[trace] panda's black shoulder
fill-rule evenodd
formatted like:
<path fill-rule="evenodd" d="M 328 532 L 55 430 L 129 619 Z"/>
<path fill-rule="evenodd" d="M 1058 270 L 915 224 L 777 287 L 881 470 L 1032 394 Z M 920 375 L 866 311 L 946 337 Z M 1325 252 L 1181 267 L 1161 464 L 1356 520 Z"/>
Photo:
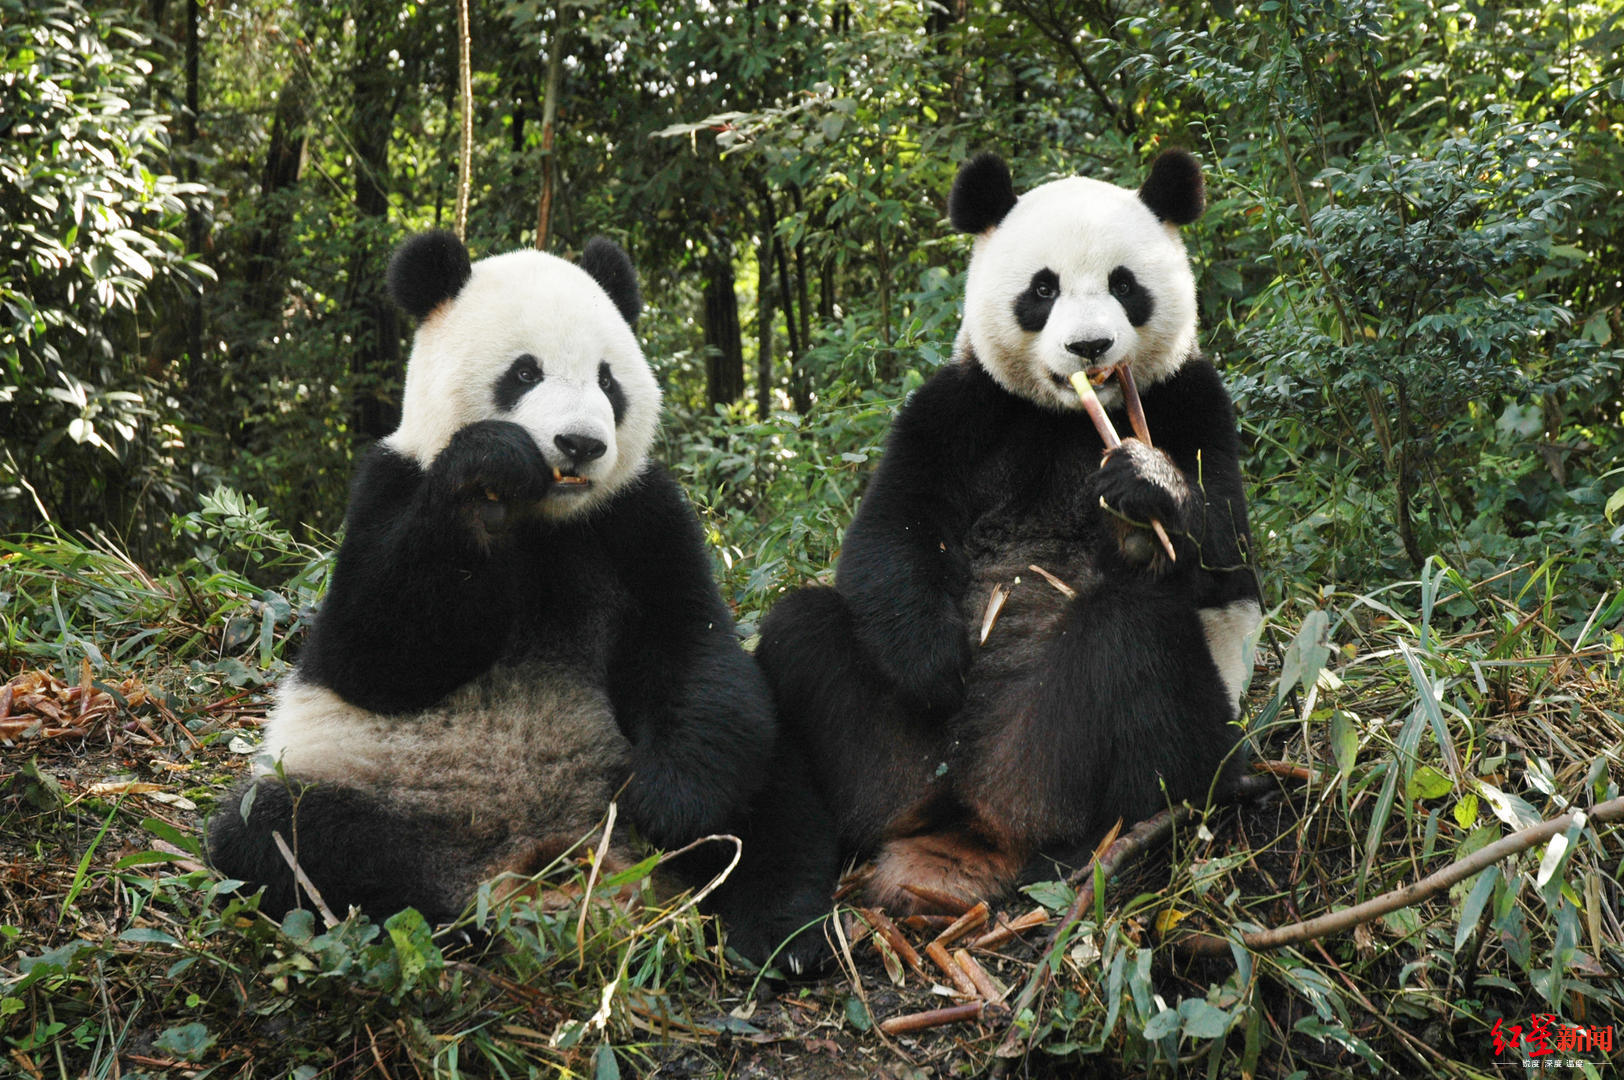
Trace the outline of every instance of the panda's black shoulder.
<path fill-rule="evenodd" d="M 635 480 L 622 489 L 593 523 L 597 544 L 608 554 L 635 595 L 647 599 L 652 596 L 684 598 L 688 602 L 707 606 L 719 603 L 703 532 L 697 513 L 677 481 L 664 466 L 651 460 L 645 463 Z"/>
<path fill-rule="evenodd" d="M 908 397 L 893 426 L 888 449 L 901 442 L 921 442 L 937 445 L 953 446 L 979 440 L 1003 423 L 1018 404 L 1015 398 L 1000 387 L 979 363 L 969 358 L 943 366 Z"/>
<path fill-rule="evenodd" d="M 694 511 L 677 481 L 663 465 L 651 460 L 644 463 L 635 479 L 618 492 L 596 523 L 606 547 L 631 549 L 644 548 L 658 535 L 675 529 L 679 533 L 700 536 Z"/>
<path fill-rule="evenodd" d="M 1157 384 L 1150 393 L 1144 395 L 1144 402 L 1152 432 L 1168 432 L 1170 437 L 1180 436 L 1198 445 L 1224 447 L 1236 442 L 1236 416 L 1233 402 L 1215 366 L 1205 356 L 1197 355 L 1187 361 L 1170 377 Z"/>

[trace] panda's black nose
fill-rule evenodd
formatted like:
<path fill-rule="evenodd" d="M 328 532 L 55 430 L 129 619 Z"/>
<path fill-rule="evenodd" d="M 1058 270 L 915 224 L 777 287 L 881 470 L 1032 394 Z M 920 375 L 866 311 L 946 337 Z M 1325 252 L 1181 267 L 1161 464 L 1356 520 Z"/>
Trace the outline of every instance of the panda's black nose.
<path fill-rule="evenodd" d="M 589 435 L 577 434 L 558 434 L 554 440 L 555 444 L 569 459 L 572 464 L 580 464 L 598 459 L 605 454 L 607 447 L 605 442 Z"/>
<path fill-rule="evenodd" d="M 1074 340 L 1066 343 L 1067 351 L 1086 360 L 1093 360 L 1097 359 L 1110 349 L 1114 342 L 1114 338 L 1102 338 Z"/>

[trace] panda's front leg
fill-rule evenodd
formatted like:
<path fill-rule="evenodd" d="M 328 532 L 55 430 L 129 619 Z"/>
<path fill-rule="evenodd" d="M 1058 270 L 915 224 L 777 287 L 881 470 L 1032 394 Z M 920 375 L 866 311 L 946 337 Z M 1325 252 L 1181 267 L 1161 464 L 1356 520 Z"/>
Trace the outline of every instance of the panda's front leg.
<path fill-rule="evenodd" d="M 442 520 L 451 519 L 460 539 L 487 554 L 519 521 L 532 514 L 556 483 L 551 466 L 527 430 L 515 423 L 498 420 L 482 420 L 459 429 L 431 464 L 428 473 L 431 513 Z"/>
<path fill-rule="evenodd" d="M 1101 533 L 1102 556 L 1108 565 L 1115 563 L 1161 575 L 1173 569 L 1150 527 L 1152 522 L 1159 522 L 1172 539 L 1181 564 L 1189 566 L 1197 554 L 1189 533 L 1198 511 L 1198 497 L 1182 470 L 1165 452 L 1130 437 L 1108 453 L 1091 480 L 1089 495 L 1095 498 L 1110 526 Z"/>
<path fill-rule="evenodd" d="M 382 443 L 368 454 L 354 480 L 346 525 L 331 584 L 299 663 L 304 678 L 334 691 L 351 704 L 393 716 L 426 707 L 486 669 L 501 650 L 514 609 L 515 570 L 502 542 L 518 520 L 533 510 L 553 483 L 550 467 L 528 433 L 512 423 L 486 420 L 460 429 L 426 469 Z"/>

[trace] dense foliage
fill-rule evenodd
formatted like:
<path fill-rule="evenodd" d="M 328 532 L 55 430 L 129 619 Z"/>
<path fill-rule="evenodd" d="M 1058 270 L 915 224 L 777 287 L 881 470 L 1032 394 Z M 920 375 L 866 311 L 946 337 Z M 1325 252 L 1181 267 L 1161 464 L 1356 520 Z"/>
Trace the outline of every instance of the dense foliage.
<path fill-rule="evenodd" d="M 469 241 L 476 255 L 528 244 L 571 255 L 599 231 L 620 239 L 639 265 L 649 304 L 639 329 L 668 394 L 662 455 L 707 519 L 723 584 L 747 634 L 781 589 L 828 571 L 899 400 L 950 357 L 968 246 L 944 222 L 944 196 L 958 162 L 981 147 L 1011 159 L 1018 189 L 1073 171 L 1132 185 L 1159 146 L 1190 146 L 1206 164 L 1211 208 L 1186 234 L 1202 291 L 1203 341 L 1237 394 L 1269 615 L 1250 723 L 1266 753 L 1300 762 L 1319 786 L 1265 833 L 1181 839 L 1170 875 L 1095 910 L 1025 1034 L 1057 1068 L 1100 1052 L 1136 1066 L 1200 1053 L 1213 1071 L 1481 1074 L 1492 1020 L 1534 1013 L 1621 1018 L 1618 832 L 1575 834 L 1561 852 L 1485 874 L 1353 943 L 1241 959 L 1224 971 L 1170 969 L 1160 933 L 1187 918 L 1223 929 L 1350 902 L 1480 847 L 1505 829 L 1619 795 L 1624 649 L 1624 13 L 1600 3 L 1465 5 L 1432 0 L 849 2 L 842 0 L 471 0 L 474 143 Z M 459 177 L 456 5 L 322 0 L 0 0 L 0 669 L 126 719 L 218 780 L 237 716 L 292 657 L 321 589 L 354 455 L 394 425 L 409 327 L 381 291 L 388 250 L 410 231 L 451 223 Z M 43 885 L 5 894 L 0 1011 L 7 1061 L 88 1075 L 118 1060 L 245 1063 L 304 1074 L 385 1059 L 489 1074 L 548 1063 L 609 1077 L 648 1050 L 648 1010 L 682 1009 L 685 978 L 711 995 L 716 965 L 690 919 L 504 915 L 484 963 L 452 959 L 415 924 L 269 927 L 242 903 L 223 907 L 186 831 L 6 745 L 0 776 L 1 857 Z M 875 1016 L 857 981 L 829 1004 L 828 1023 L 859 1036 Z M 993 1049 L 985 1033 L 958 1064 L 977 1072 Z M 321 1018 L 283 1046 L 285 1016 Z"/>

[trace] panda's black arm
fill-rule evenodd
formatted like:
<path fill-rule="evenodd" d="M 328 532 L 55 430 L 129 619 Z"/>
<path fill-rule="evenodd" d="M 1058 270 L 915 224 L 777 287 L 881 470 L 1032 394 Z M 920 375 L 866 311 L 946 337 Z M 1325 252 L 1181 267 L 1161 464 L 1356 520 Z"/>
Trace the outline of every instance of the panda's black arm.
<path fill-rule="evenodd" d="M 776 720 L 765 678 L 737 640 L 731 614 L 721 598 L 697 517 L 671 476 L 652 464 L 636 486 L 618 498 L 597 527 L 631 599 L 609 659 L 608 690 L 620 727 L 633 746 L 633 775 L 621 800 L 622 808 L 647 839 L 667 848 L 709 833 L 731 831 L 754 793 L 764 784 L 776 734 Z"/>
<path fill-rule="evenodd" d="M 512 611 L 510 555 L 502 545 L 484 546 L 453 490 L 472 463 L 487 467 L 494 447 L 523 452 L 509 432 L 464 429 L 425 471 L 414 461 L 379 443 L 365 454 L 352 481 L 346 528 L 329 589 L 299 660 L 303 677 L 331 689 L 353 704 L 382 713 L 400 713 L 427 706 L 487 668 L 505 640 Z"/>
<path fill-rule="evenodd" d="M 966 490 L 967 432 L 986 429 L 987 419 L 972 421 L 972 374 L 958 367 L 943 370 L 915 394 L 896 419 L 883 456 L 843 541 L 835 586 L 848 603 L 859 644 L 907 704 L 929 713 L 952 711 L 962 700 L 964 674 L 971 656 L 968 630 L 959 605 L 970 575 L 962 547 L 969 514 Z"/>
<path fill-rule="evenodd" d="M 1200 607 L 1213 607 L 1244 599 L 1258 600 L 1259 589 L 1251 563 L 1251 541 L 1234 406 L 1211 362 L 1196 358 L 1146 400 L 1147 416 L 1156 445 L 1170 455 L 1193 491 L 1199 493 L 1201 508 L 1190 523 L 1195 588 Z"/>

